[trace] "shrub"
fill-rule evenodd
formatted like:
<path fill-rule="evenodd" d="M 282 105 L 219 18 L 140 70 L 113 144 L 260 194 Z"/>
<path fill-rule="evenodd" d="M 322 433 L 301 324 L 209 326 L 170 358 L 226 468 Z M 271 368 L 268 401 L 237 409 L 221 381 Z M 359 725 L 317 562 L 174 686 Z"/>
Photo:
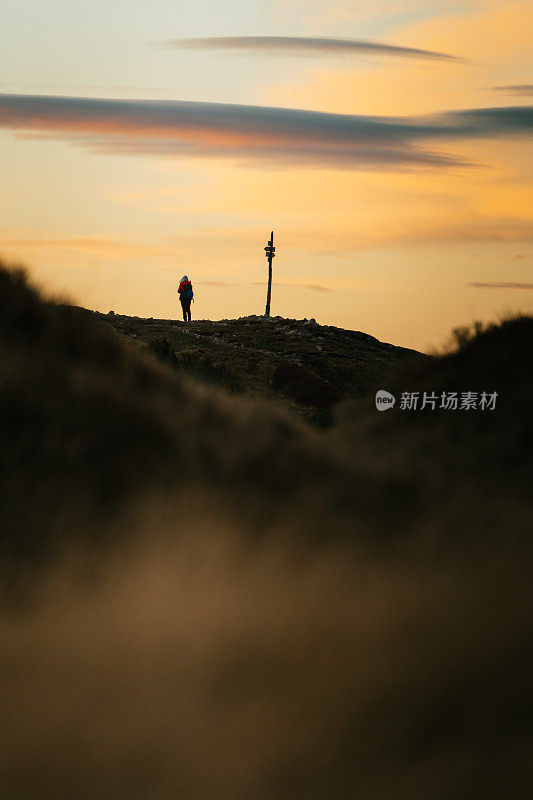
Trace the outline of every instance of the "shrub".
<path fill-rule="evenodd" d="M 287 396 L 297 402 L 307 406 L 322 409 L 329 408 L 341 398 L 338 389 L 310 370 L 293 362 L 283 362 L 275 368 L 272 378 L 272 387 L 283 392 Z"/>
<path fill-rule="evenodd" d="M 175 356 L 170 344 L 168 338 L 156 338 L 150 342 L 149 347 L 150 352 L 159 359 L 165 362 L 174 362 Z"/>

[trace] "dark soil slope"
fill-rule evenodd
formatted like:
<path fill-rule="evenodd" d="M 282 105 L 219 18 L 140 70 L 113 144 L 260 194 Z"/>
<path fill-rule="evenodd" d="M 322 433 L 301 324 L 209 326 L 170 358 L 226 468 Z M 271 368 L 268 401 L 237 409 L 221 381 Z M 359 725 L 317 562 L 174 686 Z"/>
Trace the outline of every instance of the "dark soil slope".
<path fill-rule="evenodd" d="M 343 398 L 363 396 L 376 389 L 399 369 L 424 359 L 423 355 L 412 350 L 384 343 L 365 333 L 318 325 L 315 321 L 252 316 L 234 320 L 210 321 L 197 321 L 187 324 L 166 320 L 133 318 L 109 314 L 100 316 L 120 334 L 145 348 L 174 368 L 199 379 L 220 385 L 232 392 L 282 399 L 311 421 L 323 422 L 329 419 L 329 410 Z"/>

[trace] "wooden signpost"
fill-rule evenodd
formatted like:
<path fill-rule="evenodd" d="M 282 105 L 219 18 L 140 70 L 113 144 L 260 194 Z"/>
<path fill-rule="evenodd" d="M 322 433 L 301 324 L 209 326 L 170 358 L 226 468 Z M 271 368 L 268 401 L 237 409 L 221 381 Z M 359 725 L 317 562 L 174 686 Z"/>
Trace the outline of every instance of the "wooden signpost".
<path fill-rule="evenodd" d="M 271 237 L 265 249 L 265 253 L 268 260 L 269 270 L 267 296 L 265 315 L 266 317 L 270 317 L 271 294 L 272 280 L 272 261 L 275 256 L 274 238 L 274 234 L 272 231 Z"/>

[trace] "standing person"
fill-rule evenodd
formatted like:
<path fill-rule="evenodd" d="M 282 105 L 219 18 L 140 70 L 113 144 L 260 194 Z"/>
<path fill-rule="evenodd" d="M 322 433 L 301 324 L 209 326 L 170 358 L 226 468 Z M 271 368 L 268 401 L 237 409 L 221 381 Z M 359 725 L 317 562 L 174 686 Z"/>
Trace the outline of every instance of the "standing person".
<path fill-rule="evenodd" d="M 179 286 L 178 291 L 182 307 L 184 322 L 191 322 L 191 312 L 190 308 L 194 295 L 192 285 L 187 276 L 185 274 L 181 280 Z"/>

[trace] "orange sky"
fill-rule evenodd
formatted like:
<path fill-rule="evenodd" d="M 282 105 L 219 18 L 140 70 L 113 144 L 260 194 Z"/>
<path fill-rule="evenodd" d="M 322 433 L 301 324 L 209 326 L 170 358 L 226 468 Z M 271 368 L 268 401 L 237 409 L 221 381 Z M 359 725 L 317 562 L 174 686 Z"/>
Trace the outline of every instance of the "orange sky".
<path fill-rule="evenodd" d="M 176 282 L 186 272 L 196 286 L 195 316 L 213 319 L 264 312 L 266 265 L 263 248 L 273 227 L 278 245 L 272 313 L 358 329 L 395 343 L 425 349 L 442 342 L 452 326 L 514 310 L 533 310 L 532 238 L 531 84 L 533 10 L 529 2 L 443 2 L 431 14 L 423 3 L 380 0 L 363 14 L 346 2 L 286 3 L 282 14 L 275 3 L 251 3 L 245 12 L 232 0 L 223 19 L 212 2 L 201 2 L 179 23 L 164 0 L 154 2 L 148 30 L 143 29 L 142 4 L 134 0 L 130 15 L 108 19 L 108 31 L 99 26 L 100 2 L 90 11 L 74 2 L 70 23 L 84 28 L 88 45 L 73 55 L 59 29 L 61 5 L 53 2 L 44 29 L 19 13 L 13 2 L 6 36 L 24 32 L 28 47 L 25 58 L 6 42 L 0 101 L 0 150 L 2 161 L 0 253 L 25 262 L 39 285 L 87 307 L 144 316 L 177 317 Z M 157 46 L 161 40 L 262 34 L 272 52 L 242 50 Z M 448 61 L 354 47 L 353 52 L 336 52 L 336 38 L 456 55 Z M 322 39 L 305 55 L 293 55 L 279 37 Z M 468 114 L 479 108 L 504 109 L 488 121 Z M 307 109 L 341 117 L 301 118 L 290 109 Z M 115 101 L 140 98 L 139 111 Z M 45 96 L 73 98 L 65 108 Z M 367 116 L 379 117 L 379 125 L 365 129 Z M 91 96 L 104 99 L 102 106 L 86 105 Z M 160 108 L 142 102 L 160 98 Z M 446 117 L 448 111 L 463 111 L 463 116 Z M 511 108 L 527 107 L 519 118 Z M 99 48 L 106 59 L 94 61 Z"/>

